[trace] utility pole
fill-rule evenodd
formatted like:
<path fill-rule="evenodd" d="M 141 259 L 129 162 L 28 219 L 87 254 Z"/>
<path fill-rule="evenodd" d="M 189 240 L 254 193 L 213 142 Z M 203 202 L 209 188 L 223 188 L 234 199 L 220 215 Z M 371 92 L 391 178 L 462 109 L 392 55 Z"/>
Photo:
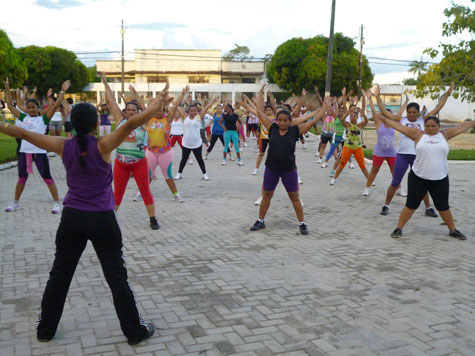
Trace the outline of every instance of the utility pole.
<path fill-rule="evenodd" d="M 334 34 L 334 30 L 335 10 L 336 0 L 332 0 L 331 23 L 330 28 L 330 32 L 328 48 L 327 70 L 326 72 L 325 93 L 325 97 L 330 96 L 331 86 L 332 68 L 333 46 Z"/>
<path fill-rule="evenodd" d="M 359 99 L 361 97 L 362 81 L 362 75 L 363 55 L 363 47 L 364 43 L 363 30 L 363 25 L 361 25 L 360 30 L 360 47 L 359 66 L 359 73 L 357 85 L 358 89 L 358 95 Z"/>
<path fill-rule="evenodd" d="M 122 40 L 122 44 L 121 63 L 121 95 L 119 99 L 119 101 L 120 103 L 122 99 L 121 99 L 124 93 L 124 79 L 125 75 L 124 70 L 124 62 L 125 58 L 124 47 L 124 38 L 125 32 L 124 25 L 124 21 L 122 18 L 121 34 Z"/>

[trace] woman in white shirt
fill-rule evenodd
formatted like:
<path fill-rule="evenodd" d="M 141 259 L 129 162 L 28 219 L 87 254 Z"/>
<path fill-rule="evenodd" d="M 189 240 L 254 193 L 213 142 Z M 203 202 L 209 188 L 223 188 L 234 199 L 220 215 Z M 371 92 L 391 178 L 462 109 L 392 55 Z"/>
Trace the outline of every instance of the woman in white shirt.
<path fill-rule="evenodd" d="M 456 229 L 453 217 L 449 207 L 449 185 L 447 156 L 449 151 L 448 140 L 462 133 L 475 126 L 475 121 L 466 122 L 455 127 L 440 130 L 440 122 L 438 118 L 434 116 L 429 116 L 424 121 L 424 132 L 418 129 L 405 126 L 388 118 L 384 118 L 384 123 L 405 135 L 415 142 L 416 157 L 408 177 L 408 193 L 405 207 L 401 211 L 397 227 L 392 233 L 390 237 L 399 238 L 402 234 L 402 229 L 419 206 L 425 195 L 429 192 L 433 200 L 435 206 L 443 220 L 449 229 L 449 236 L 462 240 L 466 239 L 465 235 Z"/>

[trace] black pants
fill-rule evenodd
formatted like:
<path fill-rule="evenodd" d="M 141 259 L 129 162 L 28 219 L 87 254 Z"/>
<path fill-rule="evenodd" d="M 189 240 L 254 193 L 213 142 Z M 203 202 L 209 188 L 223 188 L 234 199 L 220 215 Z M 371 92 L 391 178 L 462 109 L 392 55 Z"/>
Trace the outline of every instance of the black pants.
<path fill-rule="evenodd" d="M 419 206 L 425 195 L 429 192 L 430 196 L 431 196 L 435 206 L 438 211 L 445 211 L 449 210 L 449 179 L 448 175 L 444 178 L 440 180 L 429 180 L 418 177 L 411 168 L 411 170 L 408 176 L 408 190 L 407 194 L 406 207 L 410 209 L 416 210 Z"/>
<path fill-rule="evenodd" d="M 210 144 L 207 150 L 208 153 L 210 153 L 214 147 L 218 139 L 220 140 L 224 148 L 224 140 L 223 135 L 218 135 L 212 134 Z M 230 148 L 228 148 L 228 152 L 230 152 Z"/>
<path fill-rule="evenodd" d="M 181 174 L 192 151 L 198 163 L 203 174 L 207 173 L 206 172 L 205 164 L 202 155 L 202 146 L 197 147 L 199 148 L 191 149 L 183 146 L 182 149 L 182 157 L 180 163 L 178 172 Z"/>
<path fill-rule="evenodd" d="M 122 331 L 129 341 L 141 340 L 147 333 L 146 327 L 138 311 L 133 293 L 128 283 L 126 269 L 123 261 L 121 232 L 113 211 L 95 212 L 81 211 L 65 207 L 63 210 L 59 227 L 56 236 L 56 251 L 53 266 L 43 296 L 37 329 L 38 338 L 51 338 L 55 335 L 63 310 L 68 290 L 80 257 L 86 246 L 88 239 L 91 241 L 99 259 L 107 282 L 111 290 L 114 304 L 120 323 Z"/>

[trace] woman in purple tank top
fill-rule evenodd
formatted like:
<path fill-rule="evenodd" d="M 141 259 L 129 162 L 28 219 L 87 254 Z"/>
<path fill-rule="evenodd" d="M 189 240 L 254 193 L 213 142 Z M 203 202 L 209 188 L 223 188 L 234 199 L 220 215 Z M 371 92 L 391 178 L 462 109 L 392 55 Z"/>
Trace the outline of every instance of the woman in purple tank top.
<path fill-rule="evenodd" d="M 372 112 L 372 116 L 376 127 L 377 135 L 377 142 L 373 150 L 372 165 L 363 194 L 364 196 L 368 196 L 370 193 L 370 188 L 376 177 L 384 161 L 386 160 L 390 169 L 391 175 L 393 175 L 396 156 L 395 133 L 394 129 L 384 123 L 384 117 L 377 113 L 372 98 L 373 92 L 369 89 L 366 93 Z M 406 100 L 401 107 L 397 114 L 400 119 L 408 103 L 408 99 L 406 95 Z"/>
<path fill-rule="evenodd" d="M 87 244 L 87 240 L 91 241 L 99 259 L 107 282 L 111 290 L 121 328 L 130 345 L 135 345 L 153 335 L 154 331 L 153 323 L 144 323 L 137 308 L 134 295 L 128 283 L 127 272 L 123 258 L 121 232 L 114 213 L 115 205 L 111 184 L 112 180 L 111 152 L 123 142 L 135 128 L 146 123 L 160 111 L 164 111 L 164 106 L 168 99 L 168 91 L 163 91 L 145 110 L 132 117 L 111 134 L 96 138 L 95 133 L 99 124 L 97 111 L 93 105 L 85 103 L 76 104 L 71 113 L 71 122 L 78 135 L 70 139 L 57 136 L 48 136 L 0 122 L 0 132 L 9 136 L 25 140 L 45 150 L 55 152 L 61 156 L 66 170 L 68 191 L 64 201 L 64 207 L 56 236 L 56 251 L 54 261 L 42 300 L 37 329 L 37 340 L 43 342 L 48 342 L 54 337 L 60 320 L 70 284 L 81 255 Z M 114 113 L 115 108 L 120 111 L 112 95 L 108 93 L 107 100 L 113 115 L 120 117 L 121 113 Z M 103 83 L 107 84 L 103 75 Z"/>

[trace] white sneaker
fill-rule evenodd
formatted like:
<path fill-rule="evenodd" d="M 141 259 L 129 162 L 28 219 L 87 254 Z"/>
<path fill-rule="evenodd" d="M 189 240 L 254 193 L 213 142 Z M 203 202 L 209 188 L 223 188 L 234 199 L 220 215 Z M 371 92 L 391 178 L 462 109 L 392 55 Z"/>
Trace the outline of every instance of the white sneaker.
<path fill-rule="evenodd" d="M 323 162 L 321 166 L 321 168 L 326 168 L 328 166 L 327 163 L 328 162 Z"/>
<path fill-rule="evenodd" d="M 301 178 L 300 177 L 299 175 L 298 178 L 298 184 L 303 184 L 303 182 Z"/>
<path fill-rule="evenodd" d="M 202 179 L 206 181 L 209 181 L 210 180 L 209 176 L 205 173 L 204 175 L 203 173 Z"/>
<path fill-rule="evenodd" d="M 322 158 L 319 157 L 317 161 L 317 164 L 320 164 L 322 162 Z"/>
<path fill-rule="evenodd" d="M 193 165 L 193 162 L 191 158 L 190 158 L 187 163 L 191 165 Z"/>
<path fill-rule="evenodd" d="M 335 184 L 335 180 L 333 177 L 330 181 L 330 185 L 334 185 Z"/>
<path fill-rule="evenodd" d="M 208 160 L 208 154 L 205 154 L 204 160 Z"/>
<path fill-rule="evenodd" d="M 257 201 L 254 202 L 254 205 L 259 206 L 262 200 L 262 196 L 260 196 Z"/>
<path fill-rule="evenodd" d="M 403 197 L 407 197 L 407 192 L 403 189 L 405 188 L 401 188 L 396 191 L 396 195 Z"/>
<path fill-rule="evenodd" d="M 54 203 L 51 211 L 52 214 L 59 214 L 61 211 L 61 205 L 58 203 Z"/>
<path fill-rule="evenodd" d="M 182 178 L 182 174 L 181 173 L 177 173 L 174 179 L 177 180 L 183 179 Z"/>
<path fill-rule="evenodd" d="M 304 144 L 302 144 L 302 149 L 306 149 L 306 145 Z"/>
<path fill-rule="evenodd" d="M 248 147 L 248 144 L 247 143 L 243 143 L 244 147 Z"/>
<path fill-rule="evenodd" d="M 227 163 L 226 159 L 225 161 L 224 159 L 221 164 L 223 166 L 225 166 Z"/>
<path fill-rule="evenodd" d="M 352 163 L 350 163 L 349 166 L 350 169 L 355 169 L 355 165 Z"/>
<path fill-rule="evenodd" d="M 368 196 L 370 193 L 370 189 L 367 187 L 364 189 L 363 196 Z"/>
<path fill-rule="evenodd" d="M 238 161 L 237 165 L 240 166 L 244 166 L 244 163 L 242 161 Z"/>
<path fill-rule="evenodd" d="M 319 152 L 317 152 L 319 151 L 315 152 L 314 156 L 318 157 L 319 156 Z"/>
<path fill-rule="evenodd" d="M 259 170 L 258 170 L 256 167 L 252 173 L 252 175 L 257 175 Z"/>
<path fill-rule="evenodd" d="M 174 197 L 175 202 L 180 203 L 184 202 L 184 201 L 179 193 L 177 193 Z"/>
<path fill-rule="evenodd" d="M 235 159 L 232 155 L 230 158 L 231 161 L 235 161 Z"/>
<path fill-rule="evenodd" d="M 20 209 L 21 208 L 19 204 L 14 202 L 11 202 L 5 210 L 7 212 L 12 212 Z"/>
<path fill-rule="evenodd" d="M 138 202 L 143 200 L 142 196 L 141 196 L 140 192 L 137 192 L 136 196 L 132 199 L 134 202 Z"/>
<path fill-rule="evenodd" d="M 370 185 L 372 186 L 376 186 L 376 184 L 374 182 Z"/>

